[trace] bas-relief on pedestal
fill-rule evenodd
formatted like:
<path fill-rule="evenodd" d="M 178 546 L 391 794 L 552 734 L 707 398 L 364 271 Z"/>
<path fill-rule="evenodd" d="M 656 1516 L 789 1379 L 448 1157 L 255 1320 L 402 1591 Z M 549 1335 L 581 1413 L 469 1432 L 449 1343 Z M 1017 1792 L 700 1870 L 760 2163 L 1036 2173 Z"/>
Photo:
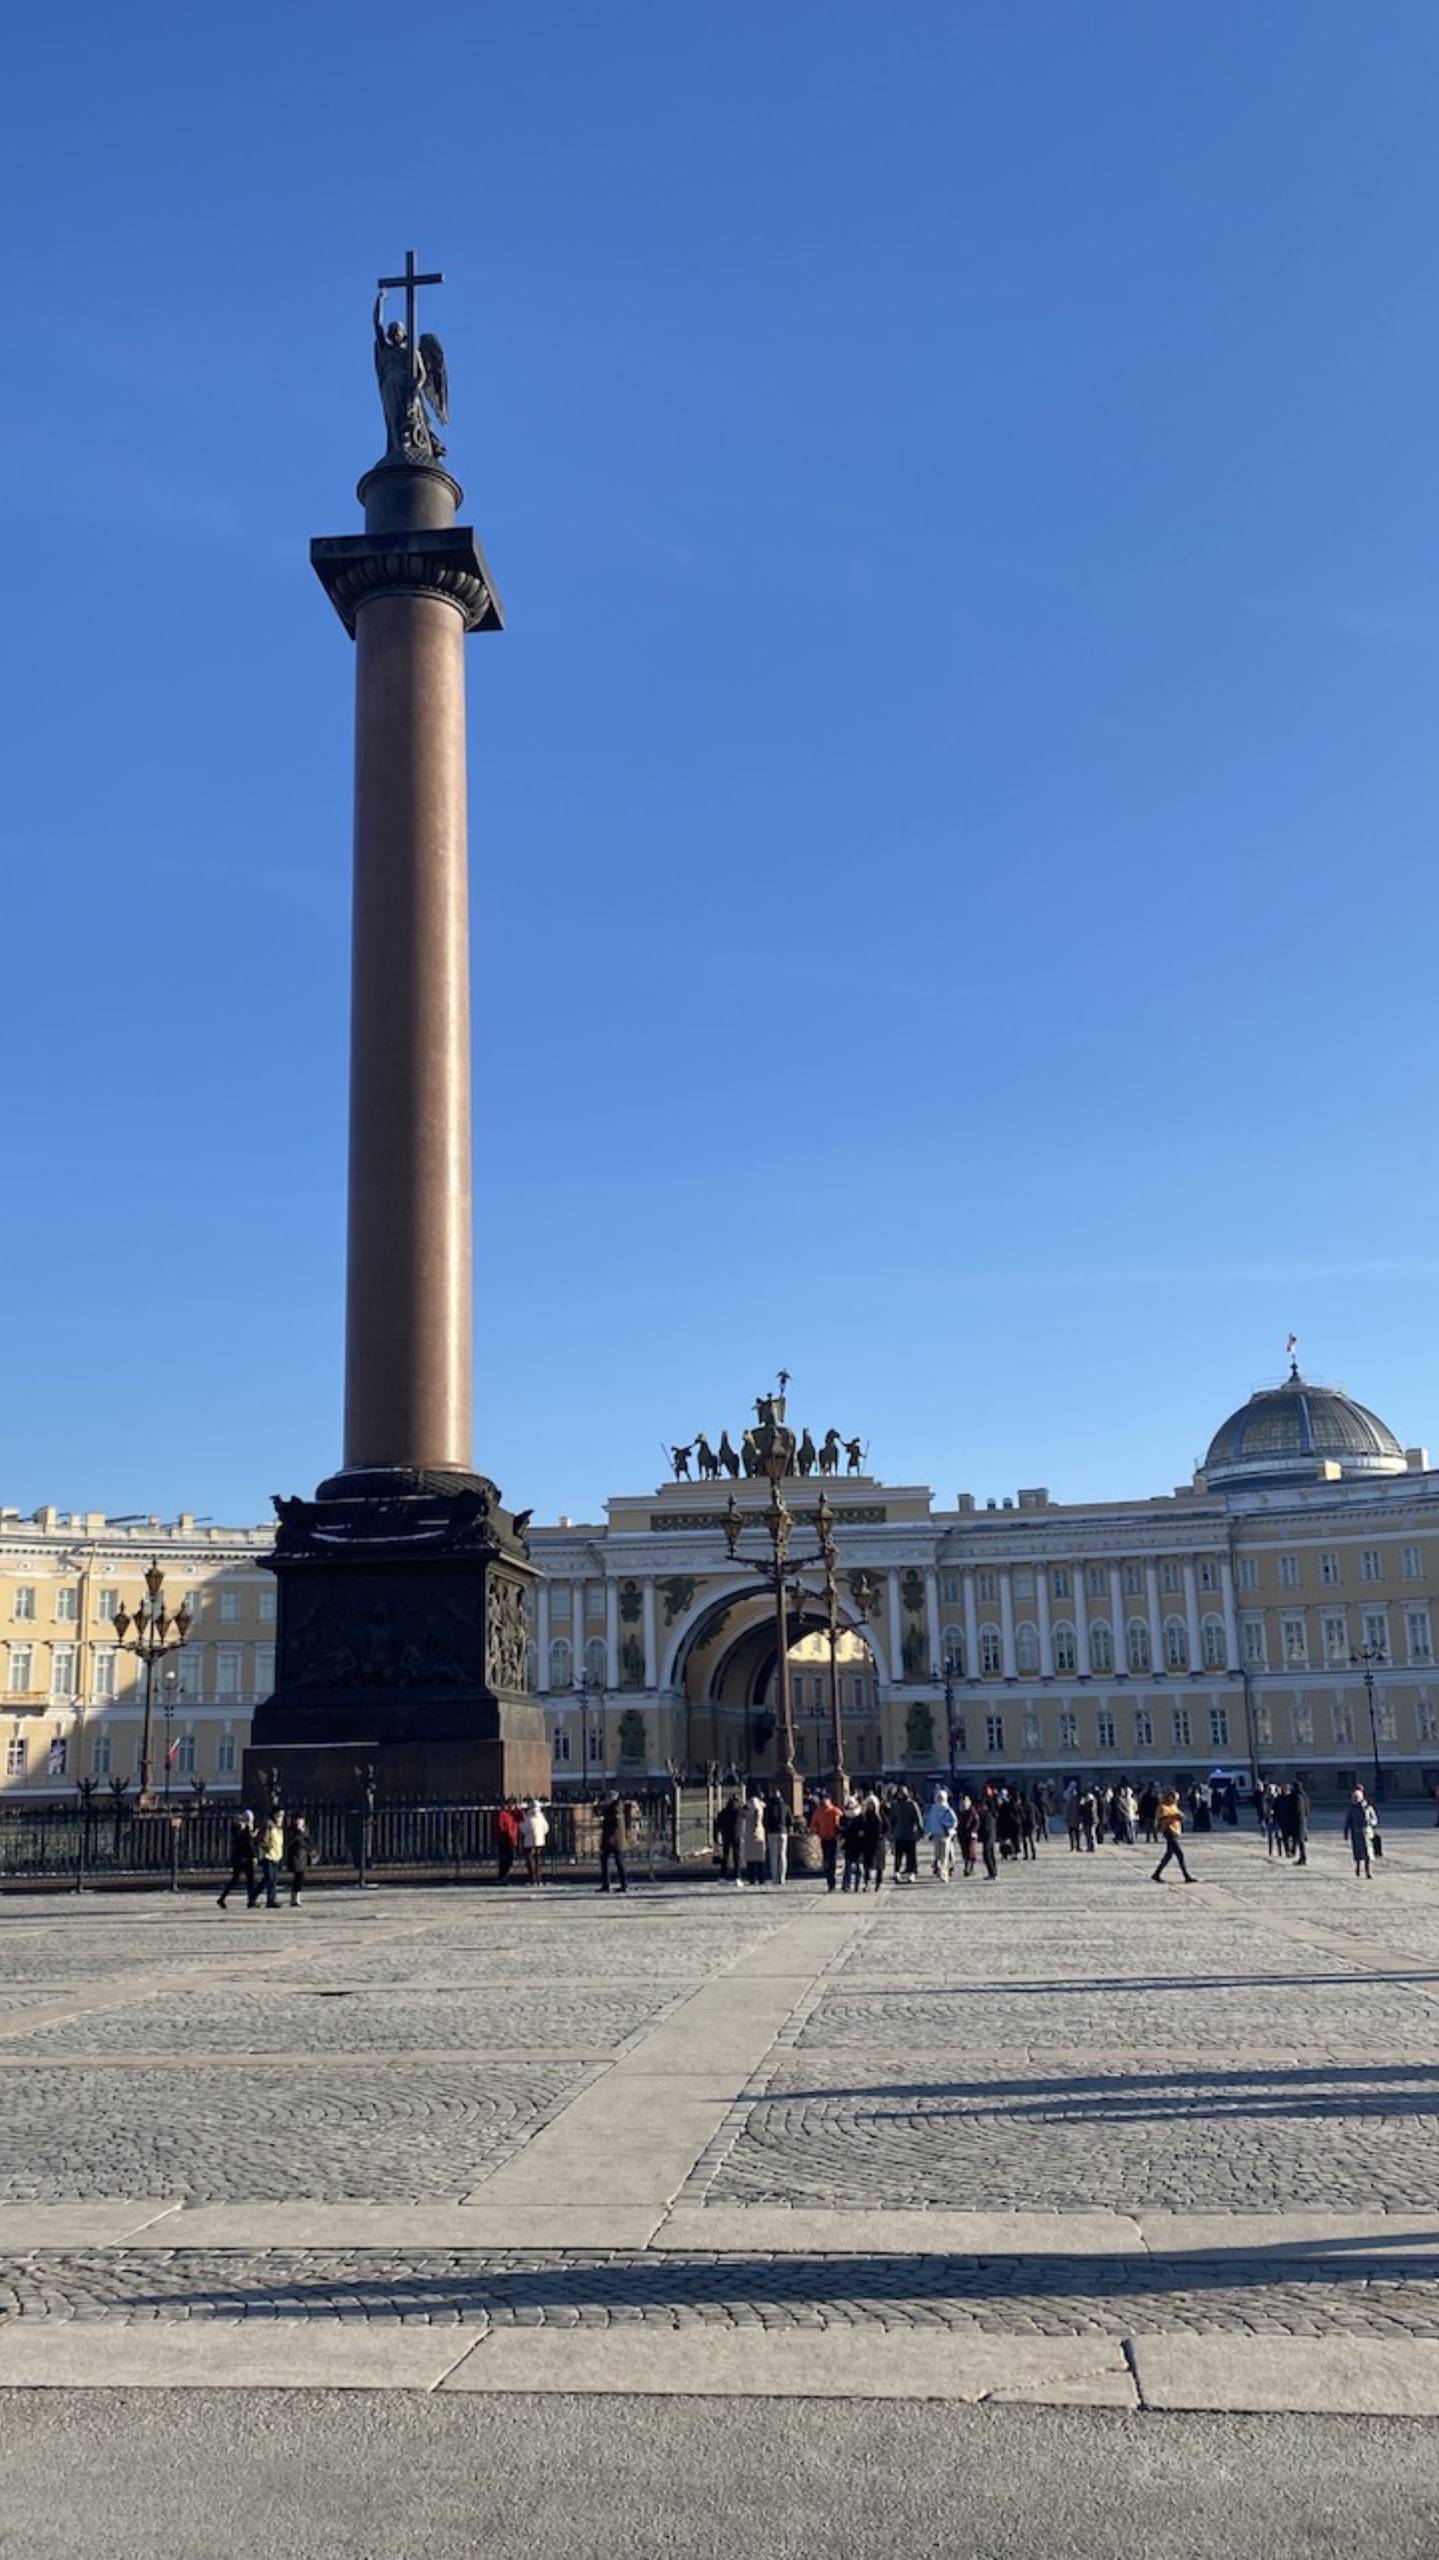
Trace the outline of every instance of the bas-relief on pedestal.
<path fill-rule="evenodd" d="M 447 371 L 439 341 L 414 329 L 419 277 L 408 254 L 405 277 L 383 280 L 374 315 L 375 361 L 387 436 L 386 456 L 360 482 L 364 533 L 315 540 L 311 559 L 358 653 L 344 1468 L 309 1500 L 276 1498 L 277 1649 L 275 1694 L 257 1710 L 246 1774 L 275 1767 L 290 1797 L 354 1797 L 357 1767 L 373 1763 L 380 1793 L 453 1801 L 544 1791 L 551 1771 L 545 1719 L 525 1691 L 526 1586 L 534 1577 L 523 1528 L 471 1460 L 471 1148 L 463 639 L 503 627 L 497 596 L 474 531 L 453 521 L 462 498 L 430 421 L 448 419 Z M 406 323 L 382 327 L 384 291 L 406 290 Z"/>

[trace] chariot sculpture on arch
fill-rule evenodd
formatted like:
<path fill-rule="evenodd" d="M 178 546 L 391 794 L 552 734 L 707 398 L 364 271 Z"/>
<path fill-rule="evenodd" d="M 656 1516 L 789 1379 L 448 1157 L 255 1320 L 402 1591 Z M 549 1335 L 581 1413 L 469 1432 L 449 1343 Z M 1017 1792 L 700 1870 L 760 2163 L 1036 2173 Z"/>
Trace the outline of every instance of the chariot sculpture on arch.
<path fill-rule="evenodd" d="M 438 337 L 427 331 L 416 336 L 416 296 L 419 288 L 444 282 L 441 274 L 420 275 L 415 272 L 414 253 L 407 250 L 405 275 L 379 280 L 373 315 L 375 364 L 386 429 L 386 461 L 413 464 L 439 463 L 446 451 L 431 422 L 449 424 L 448 383 L 444 352 Z M 385 294 L 392 289 L 405 290 L 406 320 L 384 323 Z"/>

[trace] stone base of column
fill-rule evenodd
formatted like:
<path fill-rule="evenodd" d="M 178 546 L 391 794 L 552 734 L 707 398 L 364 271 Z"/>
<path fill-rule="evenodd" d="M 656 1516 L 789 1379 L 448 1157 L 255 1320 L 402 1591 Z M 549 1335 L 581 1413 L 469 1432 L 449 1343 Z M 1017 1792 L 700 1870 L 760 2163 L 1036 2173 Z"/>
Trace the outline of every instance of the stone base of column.
<path fill-rule="evenodd" d="M 321 1484 L 314 1501 L 276 1499 L 279 1528 L 269 1565 L 278 1580 L 276 1690 L 256 1711 L 243 1775 L 249 1801 L 262 1794 L 258 1771 L 275 1770 L 290 1801 L 355 1803 L 365 1772 L 373 1766 L 378 1799 L 459 1803 L 550 1792 L 551 1761 L 546 1720 L 525 1686 L 526 1588 L 536 1577 L 522 1533 L 488 1479 L 458 1471 L 387 1468 L 350 1471 Z"/>

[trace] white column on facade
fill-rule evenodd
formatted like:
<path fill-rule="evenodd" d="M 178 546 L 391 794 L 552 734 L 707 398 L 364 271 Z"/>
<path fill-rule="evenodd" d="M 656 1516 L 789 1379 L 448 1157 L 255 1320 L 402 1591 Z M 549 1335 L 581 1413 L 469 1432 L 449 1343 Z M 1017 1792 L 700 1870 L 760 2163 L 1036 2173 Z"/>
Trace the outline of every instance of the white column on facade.
<path fill-rule="evenodd" d="M 646 1575 L 643 1580 L 644 1685 L 647 1691 L 654 1691 L 658 1685 L 655 1597 L 654 1576 Z"/>
<path fill-rule="evenodd" d="M 1089 1677 L 1091 1669 L 1089 1639 L 1086 1573 L 1087 1567 L 1081 1562 L 1075 1566 L 1073 1575 L 1074 1615 L 1076 1646 L 1076 1669 L 1079 1677 Z"/>
<path fill-rule="evenodd" d="M 1126 1673 L 1128 1666 L 1126 1619 L 1121 1574 L 1118 1564 L 1111 1562 L 1108 1569 L 1114 1669 L 1116 1673 Z"/>
<path fill-rule="evenodd" d="M 1240 1661 L 1233 1572 L 1230 1557 L 1226 1554 L 1220 1560 L 1222 1601 L 1228 1669 L 1232 1672 L 1240 1668 Z"/>
<path fill-rule="evenodd" d="M 1000 1572 L 1000 1583 L 1002 1662 L 1003 1677 L 1010 1682 L 1016 1678 L 1012 1576 L 1010 1566 L 1003 1566 Z"/>
<path fill-rule="evenodd" d="M 1036 1568 L 1036 1589 L 1038 1605 L 1038 1621 L 1041 1677 L 1048 1680 L 1054 1677 L 1054 1669 L 1048 1569 L 1042 1565 Z"/>
<path fill-rule="evenodd" d="M 585 1665 L 584 1649 L 586 1637 L 585 1604 L 585 1587 L 582 1580 L 574 1580 L 571 1587 L 572 1639 L 572 1674 L 574 1683 L 578 1687 Z"/>
<path fill-rule="evenodd" d="M 548 1582 L 542 1578 L 537 1585 L 536 1636 L 537 1658 L 537 1691 L 542 1694 L 548 1694 L 550 1686 L 550 1596 Z"/>
<path fill-rule="evenodd" d="M 903 1677 L 902 1622 L 900 1578 L 898 1568 L 892 1567 L 887 1570 L 888 1624 L 891 1681 L 896 1684 Z"/>
<path fill-rule="evenodd" d="M 1182 1565 L 1190 1671 L 1197 1674 L 1203 1667 L 1196 1569 L 1192 1560 L 1185 1558 Z"/>
<path fill-rule="evenodd" d="M 1152 1669 L 1157 1673 L 1163 1670 L 1165 1661 L 1157 1563 L 1148 1559 L 1144 1568 Z"/>
<path fill-rule="evenodd" d="M 618 1583 L 613 1575 L 606 1578 L 605 1598 L 606 1688 L 614 1692 L 620 1686 L 620 1649 L 618 1603 Z"/>
<path fill-rule="evenodd" d="M 925 1602 L 931 1669 L 942 1669 L 942 1653 L 939 1592 L 939 1577 L 937 1567 L 930 1565 L 925 1568 Z"/>
<path fill-rule="evenodd" d="M 974 1571 L 973 1566 L 967 1565 L 963 1569 L 963 1599 L 965 1642 L 965 1672 L 971 1680 L 979 1675 L 978 1633 Z"/>

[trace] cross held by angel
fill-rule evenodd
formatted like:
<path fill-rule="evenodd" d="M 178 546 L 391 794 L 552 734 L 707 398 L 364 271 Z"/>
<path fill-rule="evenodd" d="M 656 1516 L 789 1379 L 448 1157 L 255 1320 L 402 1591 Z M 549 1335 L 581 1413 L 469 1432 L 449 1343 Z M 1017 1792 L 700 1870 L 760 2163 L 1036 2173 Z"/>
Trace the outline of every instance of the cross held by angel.
<path fill-rule="evenodd" d="M 387 435 L 386 460 L 420 464 L 440 461 L 446 450 L 431 421 L 448 424 L 448 383 L 444 352 L 438 337 L 426 331 L 415 338 L 415 303 L 417 287 L 443 282 L 441 275 L 416 275 L 413 251 L 409 251 L 404 276 L 379 280 L 373 316 L 375 364 Z M 384 322 L 385 292 L 399 286 L 406 295 L 406 322 Z"/>

